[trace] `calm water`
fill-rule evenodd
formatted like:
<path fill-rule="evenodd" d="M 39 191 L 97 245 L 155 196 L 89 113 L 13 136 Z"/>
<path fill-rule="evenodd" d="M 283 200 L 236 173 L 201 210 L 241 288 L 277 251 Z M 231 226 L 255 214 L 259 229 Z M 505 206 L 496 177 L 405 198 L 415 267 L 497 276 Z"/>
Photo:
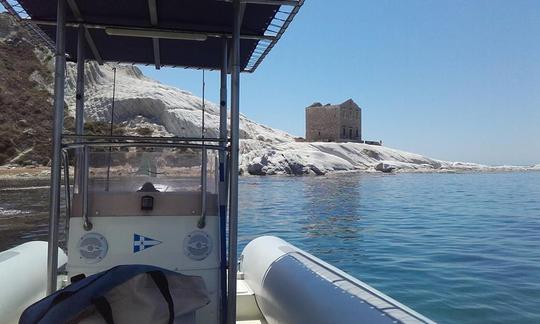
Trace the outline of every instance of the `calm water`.
<path fill-rule="evenodd" d="M 540 323 L 540 172 L 529 173 L 409 174 L 390 175 L 374 174 L 339 175 L 324 177 L 247 177 L 241 179 L 240 243 L 244 246 L 251 239 L 260 235 L 276 235 L 337 266 L 440 323 Z M 32 183 L 33 188 L 15 189 L 31 186 L 26 183 L 0 184 L 0 188 L 15 188 L 0 191 L 0 249 L 31 239 L 46 237 L 46 189 Z"/>

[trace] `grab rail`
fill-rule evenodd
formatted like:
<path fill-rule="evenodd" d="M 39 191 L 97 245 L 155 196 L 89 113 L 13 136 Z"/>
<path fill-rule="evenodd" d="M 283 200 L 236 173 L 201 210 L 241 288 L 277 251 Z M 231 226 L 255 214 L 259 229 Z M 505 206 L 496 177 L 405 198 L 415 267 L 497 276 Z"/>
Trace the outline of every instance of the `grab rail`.
<path fill-rule="evenodd" d="M 68 153 L 65 149 L 62 152 L 64 172 L 64 182 L 66 201 L 66 219 L 70 219 L 71 203 L 70 183 L 69 178 L 69 158 Z"/>
<path fill-rule="evenodd" d="M 142 147 L 140 146 L 149 147 L 159 147 L 182 148 L 207 149 L 222 151 L 227 150 L 227 147 L 211 144 L 204 144 L 182 143 L 168 143 L 146 142 L 128 142 L 124 143 L 118 142 L 78 142 L 74 143 L 63 144 L 62 147 L 68 149 L 74 148 L 95 147 Z"/>
<path fill-rule="evenodd" d="M 90 231 L 93 227 L 93 225 L 89 218 L 88 211 L 88 176 L 89 160 L 89 156 L 88 147 L 84 145 L 83 150 L 83 173 L 82 180 L 83 182 L 81 186 L 82 190 L 82 209 L 83 223 L 83 227 L 86 231 Z"/>
<path fill-rule="evenodd" d="M 228 139 L 214 138 L 187 137 L 167 137 L 139 136 L 109 135 L 86 135 L 66 134 L 62 134 L 63 139 L 73 140 L 77 139 L 92 140 L 98 140 L 139 141 L 167 142 L 217 142 L 221 143 L 224 142 L 228 142 Z"/>
<path fill-rule="evenodd" d="M 89 148 L 94 147 L 151 147 L 190 148 L 201 149 L 202 153 L 201 186 L 202 193 L 201 202 L 201 214 L 196 226 L 203 229 L 206 225 L 207 201 L 206 197 L 207 191 L 207 150 L 225 151 L 229 150 L 226 146 L 209 144 L 177 143 L 139 142 L 78 142 L 63 144 L 62 146 L 63 158 L 65 167 L 66 189 L 67 205 L 66 203 L 67 210 L 68 222 L 70 217 L 72 208 L 69 186 L 69 155 L 68 150 L 73 149 L 82 149 L 82 165 L 78 168 L 80 175 L 79 193 L 81 193 L 82 201 L 81 212 L 83 220 L 83 228 L 87 231 L 92 230 L 93 226 L 89 216 L 88 197 Z M 75 136 L 73 138 L 82 138 L 91 136 Z"/>
<path fill-rule="evenodd" d="M 202 151 L 201 172 L 201 195 L 202 193 L 201 200 L 201 214 L 197 224 L 198 228 L 204 228 L 206 225 L 207 200 L 207 151 L 203 147 Z"/>

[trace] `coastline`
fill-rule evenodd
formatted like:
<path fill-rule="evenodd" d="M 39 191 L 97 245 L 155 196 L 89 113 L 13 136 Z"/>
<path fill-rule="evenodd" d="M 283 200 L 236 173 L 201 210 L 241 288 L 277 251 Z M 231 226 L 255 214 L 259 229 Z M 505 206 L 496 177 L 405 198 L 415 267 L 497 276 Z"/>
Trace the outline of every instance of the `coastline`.
<path fill-rule="evenodd" d="M 0 180 L 6 180 L 27 179 L 48 180 L 50 177 L 50 167 L 46 166 L 0 166 Z"/>
<path fill-rule="evenodd" d="M 432 169 L 428 168 L 410 169 L 397 169 L 391 172 L 382 172 L 377 170 L 373 167 L 364 169 L 342 170 L 330 171 L 322 175 L 306 174 L 301 175 L 289 174 L 256 175 L 248 174 L 242 174 L 241 177 L 249 177 L 282 176 L 290 177 L 307 176 L 336 176 L 354 173 L 390 175 L 400 174 L 421 173 L 445 174 L 452 173 L 458 174 L 479 173 L 500 173 L 523 172 L 540 172 L 539 166 L 486 166 L 481 168 L 467 168 L 463 167 L 457 168 L 448 168 Z M 50 179 L 50 167 L 46 166 L 0 166 L 0 186 L 7 182 L 22 180 L 29 181 L 35 181 L 48 183 Z M 70 170 L 70 174 L 73 175 L 73 170 Z"/>

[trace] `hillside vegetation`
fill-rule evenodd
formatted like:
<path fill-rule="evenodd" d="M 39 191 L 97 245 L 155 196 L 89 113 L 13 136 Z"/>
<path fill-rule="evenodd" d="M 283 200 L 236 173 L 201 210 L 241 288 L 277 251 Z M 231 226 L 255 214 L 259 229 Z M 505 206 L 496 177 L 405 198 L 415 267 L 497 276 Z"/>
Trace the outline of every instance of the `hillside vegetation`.
<path fill-rule="evenodd" d="M 14 162 L 22 164 L 46 164 L 49 160 L 50 135 L 52 122 L 51 97 L 50 93 L 42 84 L 52 84 L 51 74 L 42 62 L 37 58 L 33 45 L 30 45 L 24 31 L 17 31 L 12 28 L 14 22 L 6 13 L 0 13 L 0 28 L 2 32 L 0 36 L 0 163 Z"/>
<path fill-rule="evenodd" d="M 47 165 L 50 161 L 50 153 L 53 111 L 52 91 L 53 81 L 52 67 L 53 53 L 47 49 L 32 43 L 26 31 L 20 27 L 12 17 L 6 13 L 0 13 L 0 165 L 6 164 L 29 165 Z M 108 123 L 100 121 L 91 121 L 85 124 L 86 133 L 91 134 L 103 135 L 108 134 L 110 127 Z M 66 104 L 64 112 L 64 125 L 66 133 L 74 130 L 74 119 L 69 113 Z M 115 134 L 123 134 L 126 130 L 118 125 L 115 129 Z"/>

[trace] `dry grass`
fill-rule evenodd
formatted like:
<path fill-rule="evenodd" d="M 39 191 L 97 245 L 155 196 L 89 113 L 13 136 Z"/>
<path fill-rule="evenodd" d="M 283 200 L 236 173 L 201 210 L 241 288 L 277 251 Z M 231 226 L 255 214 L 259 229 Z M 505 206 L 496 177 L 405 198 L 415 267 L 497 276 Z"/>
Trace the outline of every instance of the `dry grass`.
<path fill-rule="evenodd" d="M 52 89 L 53 80 L 51 71 L 39 60 L 34 51 L 35 47 L 27 42 L 26 31 L 20 29 L 16 36 L 4 42 L 0 41 L 0 166 L 8 163 L 18 156 L 14 163 L 21 165 L 46 165 L 50 164 L 51 148 L 52 120 L 53 114 L 52 95 L 39 84 L 31 79 L 31 74 L 39 74 Z M 109 124 L 101 122 L 90 122 L 85 125 L 86 134 L 104 135 L 109 134 L 110 128 Z M 64 112 L 64 124 L 65 132 L 74 131 L 74 118 L 68 115 L 66 106 Z M 8 25 L 12 26 L 17 23 L 6 13 L 0 13 L 1 25 Z M 118 126 L 114 128 L 114 135 L 121 135 L 125 134 L 125 128 Z"/>
<path fill-rule="evenodd" d="M 47 82 L 53 82 L 50 73 L 47 69 L 34 54 L 34 48 L 23 37 L 24 35 L 22 31 L 20 37 L 15 37 L 5 42 L 0 42 L 0 164 L 4 164 L 25 150 L 34 148 L 19 161 L 20 164 L 32 164 L 32 162 L 43 165 L 49 162 L 50 137 L 52 121 L 51 95 L 36 82 L 31 80 L 32 73 L 38 73 Z M 11 19 L 4 16 L 2 19 Z"/>

